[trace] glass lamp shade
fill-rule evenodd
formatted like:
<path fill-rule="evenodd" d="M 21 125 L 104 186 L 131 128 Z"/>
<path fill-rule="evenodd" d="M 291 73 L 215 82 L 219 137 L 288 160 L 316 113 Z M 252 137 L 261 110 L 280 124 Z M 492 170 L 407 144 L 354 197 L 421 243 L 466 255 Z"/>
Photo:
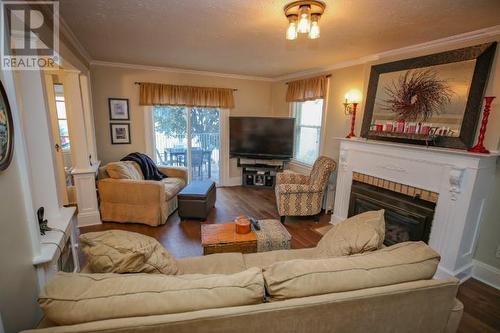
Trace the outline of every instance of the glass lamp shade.
<path fill-rule="evenodd" d="M 289 40 L 295 40 L 297 37 L 297 25 L 296 20 L 297 22 L 296 16 L 291 16 L 287 18 L 289 19 L 289 25 L 286 31 L 286 39 Z"/>
<path fill-rule="evenodd" d="M 345 102 L 348 103 L 360 103 L 362 98 L 361 96 L 361 92 L 359 90 L 355 89 L 350 89 L 345 95 Z"/>
<path fill-rule="evenodd" d="M 298 32 L 301 33 L 308 33 L 310 30 L 310 7 L 306 5 L 307 6 L 301 6 L 299 12 Z"/>
<path fill-rule="evenodd" d="M 320 29 L 318 21 L 319 20 L 319 16 L 317 15 L 312 15 L 311 20 L 311 24 L 309 34 L 309 38 L 312 39 L 316 39 L 320 37 Z"/>

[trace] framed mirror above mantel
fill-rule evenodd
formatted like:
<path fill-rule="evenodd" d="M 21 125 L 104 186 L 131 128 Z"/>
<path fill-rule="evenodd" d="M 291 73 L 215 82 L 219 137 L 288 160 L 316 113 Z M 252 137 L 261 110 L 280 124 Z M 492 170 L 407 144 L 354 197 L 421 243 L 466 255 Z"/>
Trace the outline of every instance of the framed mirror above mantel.
<path fill-rule="evenodd" d="M 361 132 L 361 136 L 370 139 L 465 149 L 473 146 L 480 117 L 483 98 L 495 52 L 497 43 L 493 42 L 430 55 L 386 63 L 372 66 L 368 86 L 365 110 Z"/>

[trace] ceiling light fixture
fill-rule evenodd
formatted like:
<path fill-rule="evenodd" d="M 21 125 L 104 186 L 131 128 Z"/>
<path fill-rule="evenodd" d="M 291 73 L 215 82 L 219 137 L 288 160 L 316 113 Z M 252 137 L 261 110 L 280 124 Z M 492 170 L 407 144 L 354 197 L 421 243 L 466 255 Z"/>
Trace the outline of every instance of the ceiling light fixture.
<path fill-rule="evenodd" d="M 286 39 L 291 40 L 297 39 L 298 33 L 307 34 L 309 39 L 316 39 L 320 37 L 319 19 L 324 12 L 326 6 L 323 2 L 312 0 L 308 1 L 305 0 L 301 1 L 295 1 L 285 6 L 284 11 L 289 23 L 286 33 Z"/>

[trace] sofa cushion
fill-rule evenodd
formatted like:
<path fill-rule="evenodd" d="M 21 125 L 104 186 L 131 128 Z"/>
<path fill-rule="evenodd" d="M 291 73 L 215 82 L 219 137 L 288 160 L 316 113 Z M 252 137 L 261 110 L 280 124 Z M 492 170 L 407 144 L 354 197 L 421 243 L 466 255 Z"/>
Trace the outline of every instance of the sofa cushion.
<path fill-rule="evenodd" d="M 385 230 L 384 209 L 377 211 L 368 211 L 349 218 L 342 222 L 333 226 L 322 238 L 317 245 L 318 249 L 323 255 L 333 257 L 360 253 L 377 250 L 382 247 L 385 235 Z"/>
<path fill-rule="evenodd" d="M 180 178 L 170 177 L 169 177 L 161 180 L 161 181 L 164 185 L 165 189 L 166 199 L 167 201 L 174 197 L 175 196 L 184 188 L 186 184 L 184 180 Z"/>
<path fill-rule="evenodd" d="M 107 230 L 109 231 L 84 233 L 80 237 L 80 242 L 83 252 L 86 254 L 90 270 L 95 273 L 152 273 L 173 274 L 177 273 L 177 265 L 175 260 L 163 247 L 156 239 L 137 233 L 118 230 Z"/>
<path fill-rule="evenodd" d="M 254 253 L 243 254 L 243 258 L 244 262 L 246 268 L 254 267 L 263 268 L 270 265 L 280 261 L 284 261 L 298 259 L 315 259 L 320 258 L 321 254 L 314 248 L 306 248 L 302 249 L 280 250 L 262 252 Z"/>
<path fill-rule="evenodd" d="M 186 258 L 177 259 L 178 270 L 178 274 L 231 274 L 243 271 L 247 268 L 244 263 L 243 256 L 241 253 L 220 253 L 203 256 L 199 256 Z"/>
<path fill-rule="evenodd" d="M 373 252 L 349 256 L 312 260 L 295 260 L 278 262 L 264 269 L 263 273 L 268 293 L 275 299 L 284 299 L 356 290 L 432 278 L 437 268 L 440 258 L 439 254 L 422 242 L 405 242 Z"/>
<path fill-rule="evenodd" d="M 60 325 L 67 325 L 108 319 L 147 316 L 187 312 L 199 310 L 261 303 L 264 296 L 264 283 L 260 269 L 253 268 L 242 272 L 230 275 L 192 275 L 170 276 L 154 274 L 89 274 L 57 273 L 53 279 L 43 289 L 38 300 L 48 319 Z"/>
<path fill-rule="evenodd" d="M 110 178 L 117 179 L 122 179 L 143 180 L 144 178 L 142 172 L 139 167 L 135 162 L 129 161 L 120 161 L 118 162 L 113 162 L 106 165 L 106 171 Z"/>

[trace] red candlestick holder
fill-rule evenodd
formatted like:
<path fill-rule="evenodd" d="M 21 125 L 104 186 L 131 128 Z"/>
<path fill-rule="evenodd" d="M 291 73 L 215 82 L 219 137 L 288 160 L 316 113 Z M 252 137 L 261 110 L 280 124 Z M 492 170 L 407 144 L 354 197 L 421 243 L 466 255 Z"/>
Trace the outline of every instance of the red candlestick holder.
<path fill-rule="evenodd" d="M 468 149 L 469 152 L 488 154 L 491 153 L 486 149 L 483 144 L 489 116 L 492 102 L 495 97 L 496 96 L 487 96 L 489 97 L 485 97 L 485 104 L 484 109 L 483 116 L 479 132 L 478 141 L 476 145 L 471 148 Z"/>
<path fill-rule="evenodd" d="M 350 138 L 355 137 L 354 128 L 355 128 L 355 124 L 356 112 L 358 103 L 352 103 L 352 107 L 351 124 L 351 128 L 350 132 L 346 137 L 346 138 Z"/>

